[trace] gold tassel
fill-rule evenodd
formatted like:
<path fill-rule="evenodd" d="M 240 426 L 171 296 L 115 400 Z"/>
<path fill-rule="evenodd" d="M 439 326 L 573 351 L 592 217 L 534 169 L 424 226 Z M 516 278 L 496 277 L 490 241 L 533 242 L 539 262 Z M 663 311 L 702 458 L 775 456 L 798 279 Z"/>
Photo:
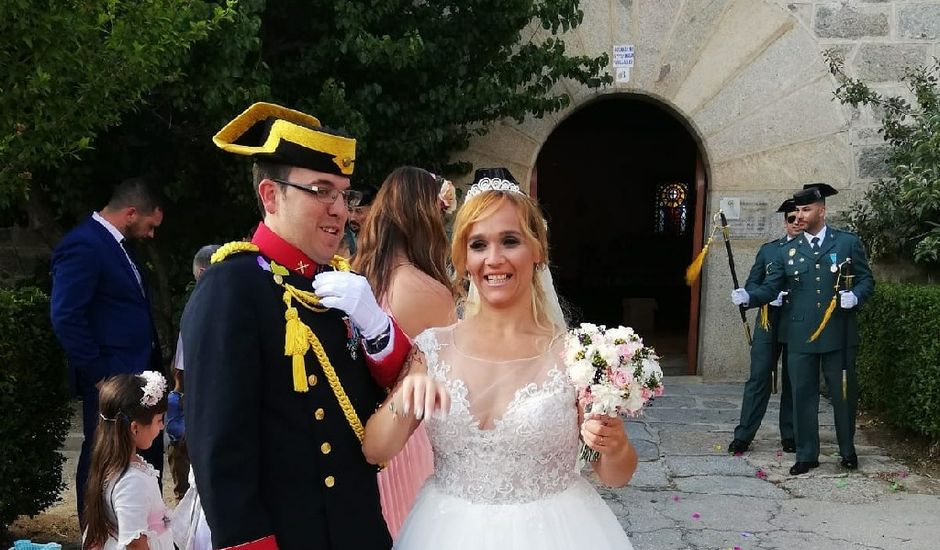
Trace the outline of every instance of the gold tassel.
<path fill-rule="evenodd" d="M 687 286 L 692 286 L 699 276 L 701 271 L 704 259 L 713 240 L 714 232 L 713 232 L 699 253 L 693 261 L 688 267 L 686 271 L 685 279 Z"/>
<path fill-rule="evenodd" d="M 765 304 L 761 306 L 760 313 L 760 325 L 762 329 L 769 332 L 770 328 L 769 319 L 769 304 Z"/>
<path fill-rule="evenodd" d="M 300 393 L 306 393 L 309 389 L 306 373 L 304 357 L 309 348 L 309 336 L 313 331 L 299 319 L 298 310 L 291 305 L 291 292 L 285 292 L 284 299 L 287 309 L 285 313 L 286 324 L 285 329 L 285 356 L 292 356 L 292 368 L 294 391 Z"/>
<path fill-rule="evenodd" d="M 810 337 L 807 342 L 809 343 L 815 341 L 820 335 L 828 323 L 836 307 L 837 299 L 838 294 L 832 298 L 819 325 L 815 331 Z"/>

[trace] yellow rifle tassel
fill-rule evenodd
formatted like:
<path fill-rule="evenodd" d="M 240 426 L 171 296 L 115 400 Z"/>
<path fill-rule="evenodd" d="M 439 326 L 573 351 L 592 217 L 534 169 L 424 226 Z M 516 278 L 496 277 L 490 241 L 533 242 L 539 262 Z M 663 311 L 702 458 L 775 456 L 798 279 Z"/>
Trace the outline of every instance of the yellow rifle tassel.
<path fill-rule="evenodd" d="M 760 309 L 760 325 L 763 330 L 768 331 L 770 330 L 769 317 L 769 304 L 763 304 Z"/>
<path fill-rule="evenodd" d="M 306 393 L 309 389 L 306 373 L 304 357 L 309 348 L 309 335 L 313 331 L 299 319 L 298 310 L 292 306 L 290 291 L 285 291 L 283 299 L 287 307 L 285 314 L 286 323 L 285 330 L 285 355 L 292 357 L 292 368 L 294 391 L 300 393 Z"/>
<path fill-rule="evenodd" d="M 807 342 L 814 342 L 820 335 L 829 321 L 833 313 L 836 308 L 837 298 L 838 295 L 835 295 L 830 302 L 819 325 L 815 331 L 810 337 Z"/>

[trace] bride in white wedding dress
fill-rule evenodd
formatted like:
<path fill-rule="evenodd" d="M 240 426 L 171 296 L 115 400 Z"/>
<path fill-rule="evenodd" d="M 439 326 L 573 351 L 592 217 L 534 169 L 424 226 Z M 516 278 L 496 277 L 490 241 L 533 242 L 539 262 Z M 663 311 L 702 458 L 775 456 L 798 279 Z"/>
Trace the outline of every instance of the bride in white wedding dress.
<path fill-rule="evenodd" d="M 579 429 L 587 444 L 601 453 L 593 468 L 602 482 L 615 487 L 628 483 L 637 465 L 637 454 L 626 436 L 621 418 L 592 417 L 582 420 L 563 360 L 564 323 L 549 278 L 535 274 L 547 269 L 547 235 L 539 208 L 506 178 L 497 185 L 474 185 L 454 224 L 453 261 L 457 273 L 468 275 L 472 288 L 464 320 L 445 328 L 429 329 L 417 337 L 404 377 L 367 424 L 363 450 L 370 462 L 384 463 L 397 453 L 423 418 L 434 454 L 434 474 L 427 480 L 395 543 L 395 549 L 522 549 L 543 550 L 581 548 L 629 550 L 633 548 L 616 518 L 591 485 L 580 476 L 577 463 Z"/>

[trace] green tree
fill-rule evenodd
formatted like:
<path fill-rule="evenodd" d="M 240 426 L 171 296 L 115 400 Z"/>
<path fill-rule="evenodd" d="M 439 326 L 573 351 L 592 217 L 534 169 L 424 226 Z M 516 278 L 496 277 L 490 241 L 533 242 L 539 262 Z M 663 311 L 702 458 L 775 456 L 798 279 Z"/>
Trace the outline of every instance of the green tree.
<path fill-rule="evenodd" d="M 78 159 L 69 155 L 57 166 L 39 162 L 15 170 L 32 174 L 31 202 L 41 202 L 45 208 L 30 208 L 32 222 L 41 215 L 64 228 L 106 201 L 110 188 L 124 176 L 146 174 L 161 185 L 170 199 L 164 224 L 155 240 L 143 251 L 157 288 L 156 313 L 166 341 L 172 341 L 172 322 L 182 303 L 193 253 L 202 245 L 247 236 L 258 217 L 246 163 L 215 149 L 210 138 L 223 124 L 254 101 L 272 101 L 313 113 L 326 125 L 354 135 L 359 143 L 354 181 L 377 184 L 398 164 L 415 164 L 450 174 L 465 172 L 469 166 L 450 164 L 451 154 L 467 147 L 470 137 L 483 134 L 493 121 L 543 115 L 567 106 L 570 99 L 555 86 L 564 78 L 591 87 L 603 86 L 611 77 L 601 74 L 608 61 L 606 57 L 569 56 L 558 33 L 574 28 L 582 19 L 577 0 L 460 0 L 432 3 L 395 0 L 237 0 L 220 6 L 198 1 L 207 14 L 221 13 L 202 38 L 196 37 L 172 65 L 171 78 L 141 83 L 139 101 L 121 112 L 119 122 L 91 137 Z M 163 20 L 170 16 L 153 9 L 147 17 Z M 11 107 L 0 103 L 3 118 Z"/>
<path fill-rule="evenodd" d="M 862 81 L 851 78 L 844 73 L 842 60 L 832 52 L 826 52 L 830 69 L 840 83 L 834 95 L 843 103 L 854 106 L 865 105 L 879 108 L 883 114 L 881 133 L 890 147 L 887 159 L 888 176 L 873 184 L 849 214 L 849 221 L 874 257 L 900 257 L 931 268 L 940 267 L 940 89 L 938 83 L 940 60 L 927 67 L 908 68 L 903 80 L 908 85 L 915 101 L 879 94 Z"/>
<path fill-rule="evenodd" d="M 231 4 L 221 6 L 206 2 L 181 2 L 172 0 L 65 2 L 53 0 L 9 0 L 0 4 L 0 66 L 5 67 L 0 76 L 0 207 L 25 196 L 35 170 L 61 167 L 92 146 L 100 132 L 120 122 L 122 115 L 140 105 L 151 90 L 160 83 L 181 78 L 179 69 L 193 43 L 205 37 L 233 12 Z"/>

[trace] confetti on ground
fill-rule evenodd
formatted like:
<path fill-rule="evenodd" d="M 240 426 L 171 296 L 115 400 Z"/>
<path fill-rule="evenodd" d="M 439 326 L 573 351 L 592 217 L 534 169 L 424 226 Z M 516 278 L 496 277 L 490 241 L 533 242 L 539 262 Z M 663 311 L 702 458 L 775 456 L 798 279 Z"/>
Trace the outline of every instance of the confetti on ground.
<path fill-rule="evenodd" d="M 893 491 L 902 491 L 905 489 L 904 485 L 900 484 L 897 482 L 892 482 L 890 486 L 890 490 Z"/>
<path fill-rule="evenodd" d="M 761 479 L 766 479 L 767 477 L 767 473 L 761 469 L 757 469 L 756 476 Z"/>
<path fill-rule="evenodd" d="M 714 447 L 715 451 L 719 451 L 719 453 L 722 449 L 722 445 L 718 444 L 715 444 Z"/>
<path fill-rule="evenodd" d="M 674 495 L 672 498 L 673 501 L 675 502 L 679 502 L 681 497 L 678 495 Z"/>
<path fill-rule="evenodd" d="M 697 512 L 694 512 L 691 517 L 696 520 L 701 518 L 701 514 Z"/>
<path fill-rule="evenodd" d="M 749 532 L 741 532 L 740 535 L 744 538 L 748 538 L 752 536 L 753 536 L 753 534 Z"/>
<path fill-rule="evenodd" d="M 736 457 L 742 457 L 743 455 L 743 453 L 741 452 L 735 452 L 734 455 Z"/>
<path fill-rule="evenodd" d="M 844 479 L 838 479 L 835 484 L 837 488 L 844 488 L 848 485 L 848 481 Z"/>
<path fill-rule="evenodd" d="M 906 471 L 900 471 L 899 470 L 898 475 L 901 479 L 904 479 L 908 477 L 909 473 Z"/>

